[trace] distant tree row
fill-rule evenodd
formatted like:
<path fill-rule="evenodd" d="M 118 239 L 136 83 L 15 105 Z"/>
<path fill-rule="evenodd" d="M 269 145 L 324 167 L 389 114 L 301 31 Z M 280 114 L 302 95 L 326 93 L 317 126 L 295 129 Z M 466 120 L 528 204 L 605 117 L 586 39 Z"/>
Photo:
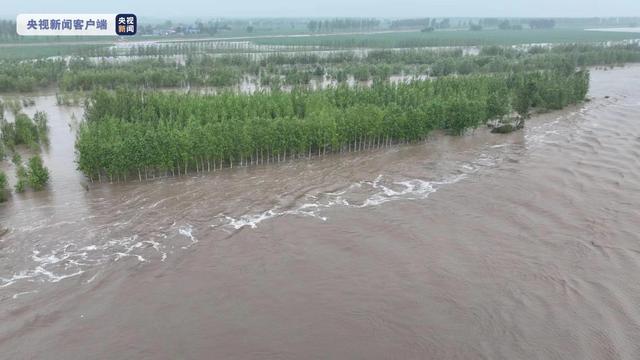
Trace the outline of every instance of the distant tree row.
<path fill-rule="evenodd" d="M 509 20 L 503 20 L 505 21 L 501 21 L 498 25 L 498 28 L 501 30 L 522 30 L 523 28 L 521 24 L 511 24 Z"/>
<path fill-rule="evenodd" d="M 16 22 L 12 20 L 0 20 L 0 42 L 16 41 L 18 37 L 16 30 Z"/>
<path fill-rule="evenodd" d="M 308 30 L 312 32 L 333 32 L 338 31 L 359 30 L 361 31 L 374 29 L 380 27 L 380 20 L 372 18 L 336 18 L 338 19 L 318 20 L 310 20 L 307 25 Z"/>
<path fill-rule="evenodd" d="M 391 29 L 412 28 L 423 28 L 444 29 L 449 28 L 451 25 L 450 19 L 446 18 L 441 19 L 433 18 L 417 18 L 413 19 L 405 19 L 393 20 L 390 25 Z"/>
<path fill-rule="evenodd" d="M 570 68 L 598 65 L 614 65 L 640 61 L 640 47 L 636 44 L 611 46 L 578 45 L 558 45 L 551 47 L 532 47 L 526 50 L 495 46 L 483 47 L 478 55 L 465 55 L 462 50 L 440 51 L 417 49 L 399 51 L 383 50 L 373 50 L 362 56 L 352 52 L 339 52 L 321 56 L 315 53 L 279 54 L 256 57 L 241 55 L 209 56 L 188 55 L 184 64 L 158 58 L 143 59 L 124 62 L 97 62 L 85 59 L 58 60 L 20 61 L 0 61 L 0 91 L 32 91 L 38 88 L 58 85 L 62 91 L 91 90 L 99 88 L 114 89 L 118 87 L 139 88 L 214 87 L 238 86 L 246 75 L 254 76 L 262 85 L 309 85 L 311 78 L 326 75 L 341 82 L 351 77 L 360 80 L 377 79 L 387 81 L 392 74 L 443 76 L 454 74 L 488 73 L 552 69 L 561 64 Z M 6 104 L 10 109 L 20 105 L 10 102 Z"/>
<path fill-rule="evenodd" d="M 555 20 L 551 19 L 533 19 L 529 21 L 529 25 L 531 29 L 550 29 L 554 28 L 556 24 Z"/>

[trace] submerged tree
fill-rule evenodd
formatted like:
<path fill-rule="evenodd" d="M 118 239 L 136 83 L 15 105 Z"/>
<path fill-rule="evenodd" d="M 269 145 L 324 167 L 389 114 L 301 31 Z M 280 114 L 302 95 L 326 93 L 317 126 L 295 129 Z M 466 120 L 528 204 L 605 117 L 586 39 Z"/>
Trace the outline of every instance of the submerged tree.
<path fill-rule="evenodd" d="M 38 149 L 41 143 L 47 143 L 48 139 L 48 135 L 47 118 L 46 113 L 38 111 L 34 117 L 35 123 L 29 116 L 23 113 L 18 113 L 15 118 L 14 122 L 9 122 L 0 118 L 0 126 L 1 138 L 4 144 L 8 149 L 13 151 L 17 145 L 26 145 L 33 149 Z"/>
<path fill-rule="evenodd" d="M 48 125 L 48 118 L 46 113 L 42 111 L 38 111 L 34 114 L 33 121 L 37 128 L 39 142 L 46 145 L 49 141 L 48 134 L 49 130 Z"/>
<path fill-rule="evenodd" d="M 515 97 L 513 106 L 515 111 L 517 112 L 519 116 L 516 128 L 520 128 L 524 126 L 525 121 L 529 118 L 530 114 L 529 112 L 534 100 L 533 100 L 536 93 L 536 84 L 531 80 L 527 79 L 523 79 L 516 89 L 514 98 Z"/>
<path fill-rule="evenodd" d="M 16 166 L 16 175 L 17 181 L 15 185 L 15 190 L 18 194 L 24 192 L 28 187 L 36 191 L 42 190 L 49 181 L 49 170 L 44 166 L 40 156 L 36 155 L 30 158 L 26 168 L 22 163 L 21 159 L 17 153 L 14 157 L 14 162 Z"/>
<path fill-rule="evenodd" d="M 22 158 L 20 154 L 16 152 L 15 152 L 12 157 L 12 163 L 17 166 L 18 166 L 22 164 Z"/>
<path fill-rule="evenodd" d="M 41 157 L 36 155 L 29 159 L 28 166 L 27 177 L 29 186 L 35 191 L 42 190 L 49 180 L 49 171 L 43 164 Z"/>
<path fill-rule="evenodd" d="M 19 164 L 16 168 L 16 175 L 17 181 L 15 185 L 15 190 L 17 193 L 21 193 L 25 191 L 28 183 L 28 174 L 26 169 L 23 164 Z"/>
<path fill-rule="evenodd" d="M 560 91 L 564 103 L 574 103 L 584 98 L 584 75 L 578 72 L 572 74 L 522 71 L 514 74 L 468 75 L 397 84 L 377 81 L 370 87 L 350 87 L 345 85 L 317 91 L 298 89 L 288 92 L 278 91 L 243 94 L 224 92 L 214 96 L 123 90 L 114 92 L 98 91 L 91 96 L 85 114 L 86 120 L 79 128 L 76 144 L 78 168 L 91 179 L 118 181 L 133 177 L 139 180 L 170 173 L 176 175 L 258 163 L 278 162 L 293 158 L 321 156 L 327 153 L 360 151 L 397 144 L 424 140 L 432 130 L 442 129 L 456 135 L 508 114 L 513 107 L 524 119 L 532 105 L 543 109 L 553 105 L 548 100 L 553 89 Z"/>
<path fill-rule="evenodd" d="M 3 171 L 0 170 L 0 202 L 3 202 L 7 200 L 8 196 L 8 191 L 7 189 L 8 183 L 6 175 Z"/>

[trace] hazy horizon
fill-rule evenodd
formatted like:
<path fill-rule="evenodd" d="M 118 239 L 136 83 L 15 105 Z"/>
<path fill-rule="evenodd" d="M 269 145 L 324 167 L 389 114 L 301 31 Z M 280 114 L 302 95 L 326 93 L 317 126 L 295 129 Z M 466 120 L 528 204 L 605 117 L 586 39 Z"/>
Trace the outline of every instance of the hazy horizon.
<path fill-rule="evenodd" d="M 90 2 L 75 0 L 55 3 L 36 0 L 32 1 L 9 2 L 0 9 L 0 17 L 12 18 L 21 13 L 109 13 L 132 12 L 140 16 L 163 19 L 188 19 L 226 17 L 230 18 L 325 17 L 366 17 L 389 18 L 450 17 L 568 17 L 572 18 L 589 17 L 629 17 L 640 16 L 640 1 L 616 0 L 605 2 L 594 0 L 571 0 L 560 2 L 553 0 L 525 1 L 491 0 L 480 2 L 469 0 L 447 1 L 440 0 L 432 1 L 398 0 L 392 2 L 376 0 L 372 1 L 360 0 L 343 1 L 333 0 L 318 1 L 274 0 L 264 1 L 250 0 L 222 2 L 213 2 L 202 0 L 163 1 L 139 0 L 133 4 L 129 1 L 121 0 L 114 0 L 107 2 Z"/>

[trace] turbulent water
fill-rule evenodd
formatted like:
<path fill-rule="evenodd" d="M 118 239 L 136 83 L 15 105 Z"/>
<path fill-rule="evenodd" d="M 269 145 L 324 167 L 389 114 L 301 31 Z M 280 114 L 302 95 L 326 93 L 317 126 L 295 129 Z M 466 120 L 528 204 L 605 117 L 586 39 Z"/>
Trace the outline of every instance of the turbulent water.
<path fill-rule="evenodd" d="M 0 224 L 10 231 L 0 238 L 0 358 L 74 358 L 355 359 L 399 358 L 406 359 L 640 359 L 640 67 L 592 72 L 591 102 L 562 111 L 537 116 L 528 122 L 524 132 L 496 136 L 483 129 L 464 137 L 436 136 L 426 143 L 342 156 L 331 156 L 276 165 L 229 169 L 207 175 L 120 184 L 90 185 L 88 192 L 74 168 L 71 114 L 81 115 L 78 108 L 57 107 L 53 96 L 36 97 L 36 108 L 49 112 L 51 145 L 43 156 L 54 178 L 49 191 L 16 195 L 0 207 Z M 14 172 L 5 160 L 4 170 Z"/>

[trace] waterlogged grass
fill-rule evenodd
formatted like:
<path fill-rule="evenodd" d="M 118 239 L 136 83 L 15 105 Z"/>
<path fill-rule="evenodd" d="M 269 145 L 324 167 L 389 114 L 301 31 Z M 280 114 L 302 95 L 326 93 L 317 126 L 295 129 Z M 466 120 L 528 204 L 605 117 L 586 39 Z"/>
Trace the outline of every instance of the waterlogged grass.
<path fill-rule="evenodd" d="M 336 48 L 352 48 L 356 47 L 379 48 L 413 47 L 450 46 L 515 45 L 520 44 L 543 43 L 584 43 L 614 41 L 633 39 L 640 39 L 640 33 L 607 32 L 589 31 L 578 29 L 553 29 L 551 30 L 513 30 L 509 31 L 497 30 L 470 31 L 466 30 L 452 30 L 428 32 L 401 32 L 355 35 L 338 35 L 279 38 L 268 38 L 254 39 L 253 43 L 260 44 L 301 46 L 306 45 Z"/>

